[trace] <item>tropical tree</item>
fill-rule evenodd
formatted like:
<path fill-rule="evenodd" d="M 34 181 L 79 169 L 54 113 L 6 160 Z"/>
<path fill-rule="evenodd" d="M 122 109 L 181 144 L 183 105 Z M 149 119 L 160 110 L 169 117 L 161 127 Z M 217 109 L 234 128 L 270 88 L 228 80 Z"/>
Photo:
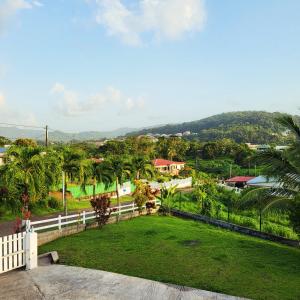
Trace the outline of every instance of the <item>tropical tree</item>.
<path fill-rule="evenodd" d="M 125 179 L 129 179 L 132 172 L 132 165 L 129 163 L 124 159 L 118 156 L 114 156 L 109 159 L 105 165 L 105 169 L 109 171 L 115 181 L 116 187 L 116 191 L 118 207 L 120 204 L 119 185 L 122 185 Z"/>
<path fill-rule="evenodd" d="M 89 178 L 90 173 L 91 164 L 90 160 L 86 159 L 83 151 L 75 149 L 69 147 L 65 147 L 62 152 L 62 169 L 64 177 L 64 212 L 67 216 L 67 199 L 66 195 L 69 182 L 78 182 L 84 188 Z"/>
<path fill-rule="evenodd" d="M 35 140 L 26 138 L 22 138 L 15 140 L 14 145 L 24 147 L 37 147 L 37 144 Z"/>
<path fill-rule="evenodd" d="M 3 147 L 5 145 L 9 145 L 13 142 L 11 140 L 3 136 L 0 136 L 0 147 Z"/>
<path fill-rule="evenodd" d="M 106 185 L 104 186 L 109 186 L 112 182 L 113 180 L 108 168 L 106 168 L 104 163 L 102 162 L 98 162 L 94 160 L 91 164 L 90 167 L 90 174 L 87 176 L 91 178 L 93 187 L 93 196 L 94 202 L 96 199 L 96 185 L 99 183 L 103 183 Z"/>
<path fill-rule="evenodd" d="M 140 156 L 138 157 L 134 157 L 132 160 L 132 169 L 134 176 L 136 180 L 140 180 L 141 176 L 147 178 L 152 178 L 154 175 L 154 171 L 151 162 L 144 157 Z"/>
<path fill-rule="evenodd" d="M 157 196 L 157 197 L 161 202 L 161 209 L 160 209 L 164 214 L 168 213 L 169 214 L 171 213 L 171 209 L 172 203 L 175 197 L 178 193 L 179 192 L 177 188 L 179 187 L 176 185 L 174 186 L 169 187 L 171 188 L 162 187 L 161 190 L 160 196 Z"/>
<path fill-rule="evenodd" d="M 134 201 L 138 208 L 140 213 L 142 212 L 142 208 L 146 203 L 151 202 L 154 200 L 155 200 L 159 193 L 159 190 L 152 190 L 149 184 L 138 180 L 135 181 L 136 188 L 133 194 L 133 197 Z"/>
<path fill-rule="evenodd" d="M 295 219 L 295 214 L 300 217 L 300 205 L 294 205 L 297 198 L 299 200 L 300 190 L 300 127 L 294 120 L 292 116 L 286 115 L 277 119 L 278 122 L 293 134 L 294 138 L 288 149 L 284 151 L 277 151 L 273 149 L 257 154 L 256 160 L 262 165 L 264 173 L 266 174 L 268 178 L 274 178 L 277 182 L 277 184 L 269 187 L 262 187 L 252 190 L 245 194 L 244 199 L 246 203 L 251 203 L 256 207 L 258 207 L 260 215 L 260 220 L 261 220 L 263 212 L 267 209 L 277 206 L 287 207 L 287 203 L 291 203 L 292 212 Z"/>
<path fill-rule="evenodd" d="M 44 160 L 42 154 L 41 148 L 23 147 L 13 147 L 9 149 L 7 155 L 8 161 L 6 165 L 1 169 L 1 175 L 3 183 L 8 187 L 15 185 L 20 192 L 20 198 L 23 202 L 24 207 L 25 211 L 28 211 L 28 206 L 30 201 L 35 201 L 41 196 L 47 194 L 46 175 L 46 169 Z"/>

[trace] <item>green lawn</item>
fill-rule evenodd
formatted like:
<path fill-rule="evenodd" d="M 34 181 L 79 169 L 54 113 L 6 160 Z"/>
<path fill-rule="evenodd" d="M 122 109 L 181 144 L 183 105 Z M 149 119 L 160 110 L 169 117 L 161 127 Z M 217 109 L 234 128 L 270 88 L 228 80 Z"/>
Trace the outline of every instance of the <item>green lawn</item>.
<path fill-rule="evenodd" d="M 39 248 L 40 253 L 57 250 L 63 264 L 79 266 L 104 270 L 166 282 L 256 299 L 300 299 L 300 250 L 274 243 L 242 235 L 193 221 L 172 217 L 146 216 L 106 226 L 101 230 L 89 230 L 79 234 L 57 240 Z"/>

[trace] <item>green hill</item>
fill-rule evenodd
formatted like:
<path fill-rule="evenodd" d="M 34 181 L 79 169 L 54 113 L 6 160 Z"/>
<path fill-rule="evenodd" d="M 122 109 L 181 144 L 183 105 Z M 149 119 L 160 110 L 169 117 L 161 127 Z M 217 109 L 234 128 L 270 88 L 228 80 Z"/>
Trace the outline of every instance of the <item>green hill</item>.
<path fill-rule="evenodd" d="M 243 111 L 241 112 L 234 112 L 224 113 L 216 115 L 196 121 L 177 124 L 171 124 L 154 128 L 147 129 L 131 133 L 131 135 L 152 134 L 171 134 L 182 133 L 186 131 L 191 131 L 193 134 L 188 138 L 194 138 L 203 141 L 210 141 L 225 138 L 230 138 L 238 142 L 265 143 L 282 143 L 286 142 L 288 138 L 284 130 L 276 121 L 276 118 L 283 114 L 277 112 L 272 113 L 261 111 Z M 299 121 L 300 121 L 299 115 L 294 117 Z"/>

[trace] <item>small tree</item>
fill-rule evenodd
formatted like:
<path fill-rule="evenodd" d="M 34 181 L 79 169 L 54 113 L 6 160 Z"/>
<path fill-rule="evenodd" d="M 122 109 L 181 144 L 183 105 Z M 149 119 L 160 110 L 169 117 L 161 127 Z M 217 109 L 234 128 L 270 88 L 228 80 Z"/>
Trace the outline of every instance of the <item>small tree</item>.
<path fill-rule="evenodd" d="M 164 187 L 161 189 L 161 193 L 160 197 L 156 197 L 161 201 L 161 204 L 160 211 L 165 215 L 169 214 L 170 216 L 171 211 L 171 207 L 173 202 L 176 195 L 179 191 L 177 189 L 178 186 L 176 185 L 169 188 Z"/>
<path fill-rule="evenodd" d="M 98 222 L 98 227 L 101 228 L 105 225 L 110 217 L 112 210 L 110 207 L 111 203 L 110 198 L 108 195 L 101 195 L 100 197 L 94 198 L 90 201 L 91 204 L 95 212 L 96 218 L 97 224 Z"/>
<path fill-rule="evenodd" d="M 146 206 L 148 214 L 151 213 L 151 209 L 155 207 L 155 203 L 153 206 L 154 201 L 158 195 L 159 191 L 157 190 L 152 190 L 149 184 L 148 183 L 144 183 L 138 180 L 134 183 L 136 184 L 136 189 L 134 193 L 133 194 L 134 201 L 138 208 L 140 214 L 142 211 L 143 206 L 146 204 Z"/>

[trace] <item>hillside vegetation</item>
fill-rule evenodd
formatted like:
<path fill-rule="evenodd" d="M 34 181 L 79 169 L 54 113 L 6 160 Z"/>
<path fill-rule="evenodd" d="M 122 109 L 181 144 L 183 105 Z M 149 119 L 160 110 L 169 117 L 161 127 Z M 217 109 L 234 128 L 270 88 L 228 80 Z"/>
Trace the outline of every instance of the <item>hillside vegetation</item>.
<path fill-rule="evenodd" d="M 158 134 L 171 134 L 182 133 L 188 130 L 195 134 L 190 137 L 203 141 L 210 141 L 225 138 L 229 138 L 241 143 L 249 142 L 254 143 L 283 143 L 287 142 L 288 138 L 284 133 L 284 129 L 276 122 L 276 118 L 282 115 L 281 113 L 272 113 L 260 111 L 246 111 L 242 112 L 234 112 L 224 113 L 196 121 L 177 124 L 171 124 L 159 127 L 139 131 L 131 133 L 132 135 L 149 134 L 147 133 Z M 300 120 L 300 116 L 295 116 L 296 119 Z"/>

